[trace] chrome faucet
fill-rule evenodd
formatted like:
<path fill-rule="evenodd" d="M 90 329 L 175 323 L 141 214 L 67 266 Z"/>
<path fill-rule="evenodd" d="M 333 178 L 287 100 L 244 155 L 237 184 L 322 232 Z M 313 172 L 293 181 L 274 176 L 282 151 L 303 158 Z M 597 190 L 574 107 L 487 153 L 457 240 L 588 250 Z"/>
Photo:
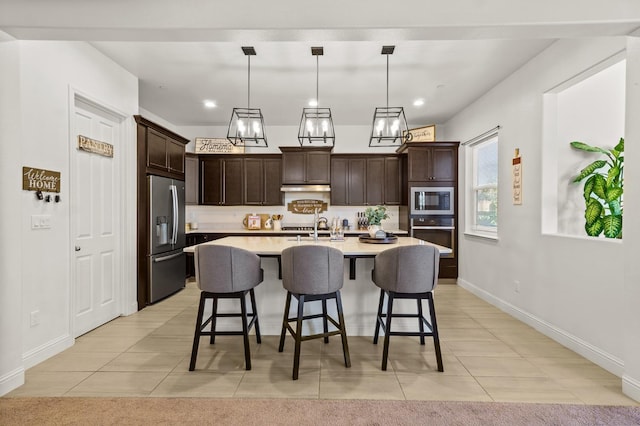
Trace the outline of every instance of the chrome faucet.
<path fill-rule="evenodd" d="M 313 237 L 314 241 L 318 241 L 318 231 L 319 213 L 319 209 L 316 207 L 314 210 L 314 229 L 312 237 Z"/>

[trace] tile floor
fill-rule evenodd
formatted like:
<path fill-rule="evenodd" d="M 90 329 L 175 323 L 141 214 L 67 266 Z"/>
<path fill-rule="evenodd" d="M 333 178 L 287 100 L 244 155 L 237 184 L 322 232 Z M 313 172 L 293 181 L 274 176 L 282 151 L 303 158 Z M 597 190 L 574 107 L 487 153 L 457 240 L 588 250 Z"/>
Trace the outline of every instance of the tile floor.
<path fill-rule="evenodd" d="M 382 344 L 373 346 L 370 337 L 349 337 L 352 366 L 349 370 L 344 367 L 340 342 L 336 337 L 327 345 L 318 340 L 303 342 L 299 381 L 291 381 L 293 343 L 289 336 L 284 354 L 277 351 L 278 336 L 264 336 L 261 346 L 252 339 L 252 371 L 245 371 L 242 339 L 238 336 L 218 337 L 215 345 L 209 345 L 206 336 L 201 342 L 196 371 L 189 372 L 188 367 L 199 292 L 192 281 L 177 295 L 128 317 L 119 318 L 79 338 L 73 347 L 28 370 L 26 374 L 26 384 L 10 393 L 7 397 L 30 396 L 108 396 L 260 398 L 365 399 L 484 401 L 499 401 L 620 405 L 640 405 L 622 394 L 620 379 L 455 285 L 440 285 L 436 290 L 436 304 L 445 371 L 437 373 L 432 341 L 421 347 L 417 338 L 394 337 L 391 342 L 389 369 L 385 372 L 380 370 Z"/>

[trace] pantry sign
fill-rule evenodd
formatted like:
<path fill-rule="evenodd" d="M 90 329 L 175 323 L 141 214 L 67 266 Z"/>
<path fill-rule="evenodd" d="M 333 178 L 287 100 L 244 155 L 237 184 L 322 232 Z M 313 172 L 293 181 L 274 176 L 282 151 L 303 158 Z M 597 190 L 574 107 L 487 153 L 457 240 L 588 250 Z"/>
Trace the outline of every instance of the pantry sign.
<path fill-rule="evenodd" d="M 23 167 L 23 190 L 54 192 L 59 193 L 60 191 L 60 172 L 53 171 L 28 167 Z"/>

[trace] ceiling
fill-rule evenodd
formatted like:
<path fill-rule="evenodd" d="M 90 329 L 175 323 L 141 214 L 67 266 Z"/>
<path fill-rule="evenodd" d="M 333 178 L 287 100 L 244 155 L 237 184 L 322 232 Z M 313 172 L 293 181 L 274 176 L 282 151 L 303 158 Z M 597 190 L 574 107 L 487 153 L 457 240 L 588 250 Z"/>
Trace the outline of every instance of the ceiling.
<path fill-rule="evenodd" d="M 311 5 L 289 0 L 217 2 L 209 0 L 183 0 L 178 8 L 171 0 L 113 0 L 109 2 L 94 0 L 0 0 L 0 42 L 9 39 L 65 40 L 86 41 L 139 78 L 139 106 L 178 126 L 227 125 L 233 107 L 247 107 L 248 83 L 247 59 L 240 46 L 254 46 L 258 54 L 251 59 L 251 106 L 262 108 L 266 125 L 298 125 L 303 107 L 316 96 L 316 58 L 311 55 L 311 46 L 324 46 L 324 55 L 318 58 L 320 107 L 331 107 L 336 125 L 370 125 L 375 107 L 386 106 L 386 57 L 381 54 L 382 45 L 396 45 L 395 53 L 389 57 L 389 106 L 404 106 L 408 122 L 415 126 L 444 122 L 535 56 L 559 38 L 626 35 L 640 26 L 640 1 L 611 0 L 607 2 L 585 0 L 540 0 L 533 6 L 509 0 L 483 0 L 481 10 L 477 0 L 452 0 L 445 5 L 429 0 L 407 0 L 387 11 L 388 2 L 356 0 L 341 2 L 327 0 L 321 5 Z M 218 106 L 209 110 L 202 105 L 205 100 L 213 100 Z M 422 98 L 424 105 L 417 107 L 412 104 Z"/>

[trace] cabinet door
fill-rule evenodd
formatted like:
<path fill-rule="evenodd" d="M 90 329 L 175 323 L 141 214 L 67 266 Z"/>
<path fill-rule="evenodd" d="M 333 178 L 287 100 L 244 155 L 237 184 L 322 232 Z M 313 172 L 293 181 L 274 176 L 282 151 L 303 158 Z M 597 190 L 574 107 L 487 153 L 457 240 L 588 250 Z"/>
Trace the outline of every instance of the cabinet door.
<path fill-rule="evenodd" d="M 167 140 L 166 136 L 147 127 L 147 167 L 157 168 L 165 170 L 167 169 Z"/>
<path fill-rule="evenodd" d="M 368 158 L 366 165 L 366 205 L 379 205 L 385 203 L 384 197 L 385 177 L 385 165 L 384 158 Z"/>
<path fill-rule="evenodd" d="M 244 190 L 245 204 L 250 205 L 262 205 L 264 198 L 264 185 L 263 160 L 256 158 L 244 158 Z"/>
<path fill-rule="evenodd" d="M 408 173 L 409 181 L 424 182 L 432 180 L 431 177 L 431 152 L 429 148 L 408 148 Z"/>
<path fill-rule="evenodd" d="M 397 157 L 388 157 L 384 159 L 384 204 L 389 205 L 398 205 L 402 204 L 402 180 L 401 159 Z"/>
<path fill-rule="evenodd" d="M 222 201 L 223 205 L 243 205 L 243 158 L 235 158 L 233 159 L 224 159 L 223 162 Z"/>
<path fill-rule="evenodd" d="M 306 182 L 305 162 L 306 154 L 303 152 L 287 152 L 282 154 L 282 171 L 283 169 L 282 182 L 285 184 L 301 184 Z"/>
<path fill-rule="evenodd" d="M 199 177 L 199 162 L 197 156 L 187 156 L 185 159 L 185 204 L 198 204 L 199 182 L 198 175 Z"/>
<path fill-rule="evenodd" d="M 330 184 L 330 152 L 308 152 L 306 155 L 306 160 L 305 164 L 306 168 L 306 178 L 305 183 L 314 184 Z"/>
<path fill-rule="evenodd" d="M 269 158 L 263 160 L 263 170 L 264 194 L 263 205 L 284 205 L 283 194 L 281 191 L 282 177 L 282 162 L 280 158 Z"/>
<path fill-rule="evenodd" d="M 222 189 L 222 160 L 218 158 L 207 158 L 200 161 L 200 174 L 201 178 L 200 183 L 200 200 L 203 205 L 219 205 L 223 202 Z"/>
<path fill-rule="evenodd" d="M 331 158 L 331 205 L 348 205 L 348 199 L 347 195 L 348 191 L 348 168 L 349 160 L 345 158 Z"/>
<path fill-rule="evenodd" d="M 168 171 L 173 172 L 183 174 L 185 170 L 184 160 L 185 162 L 185 146 L 181 142 L 175 141 L 171 139 L 167 139 L 167 145 L 166 143 L 167 150 L 166 157 L 167 155 Z"/>
<path fill-rule="evenodd" d="M 455 181 L 457 172 L 456 168 L 457 160 L 457 152 L 455 148 L 445 147 L 434 147 L 431 151 L 431 163 L 433 180 L 440 181 Z"/>

